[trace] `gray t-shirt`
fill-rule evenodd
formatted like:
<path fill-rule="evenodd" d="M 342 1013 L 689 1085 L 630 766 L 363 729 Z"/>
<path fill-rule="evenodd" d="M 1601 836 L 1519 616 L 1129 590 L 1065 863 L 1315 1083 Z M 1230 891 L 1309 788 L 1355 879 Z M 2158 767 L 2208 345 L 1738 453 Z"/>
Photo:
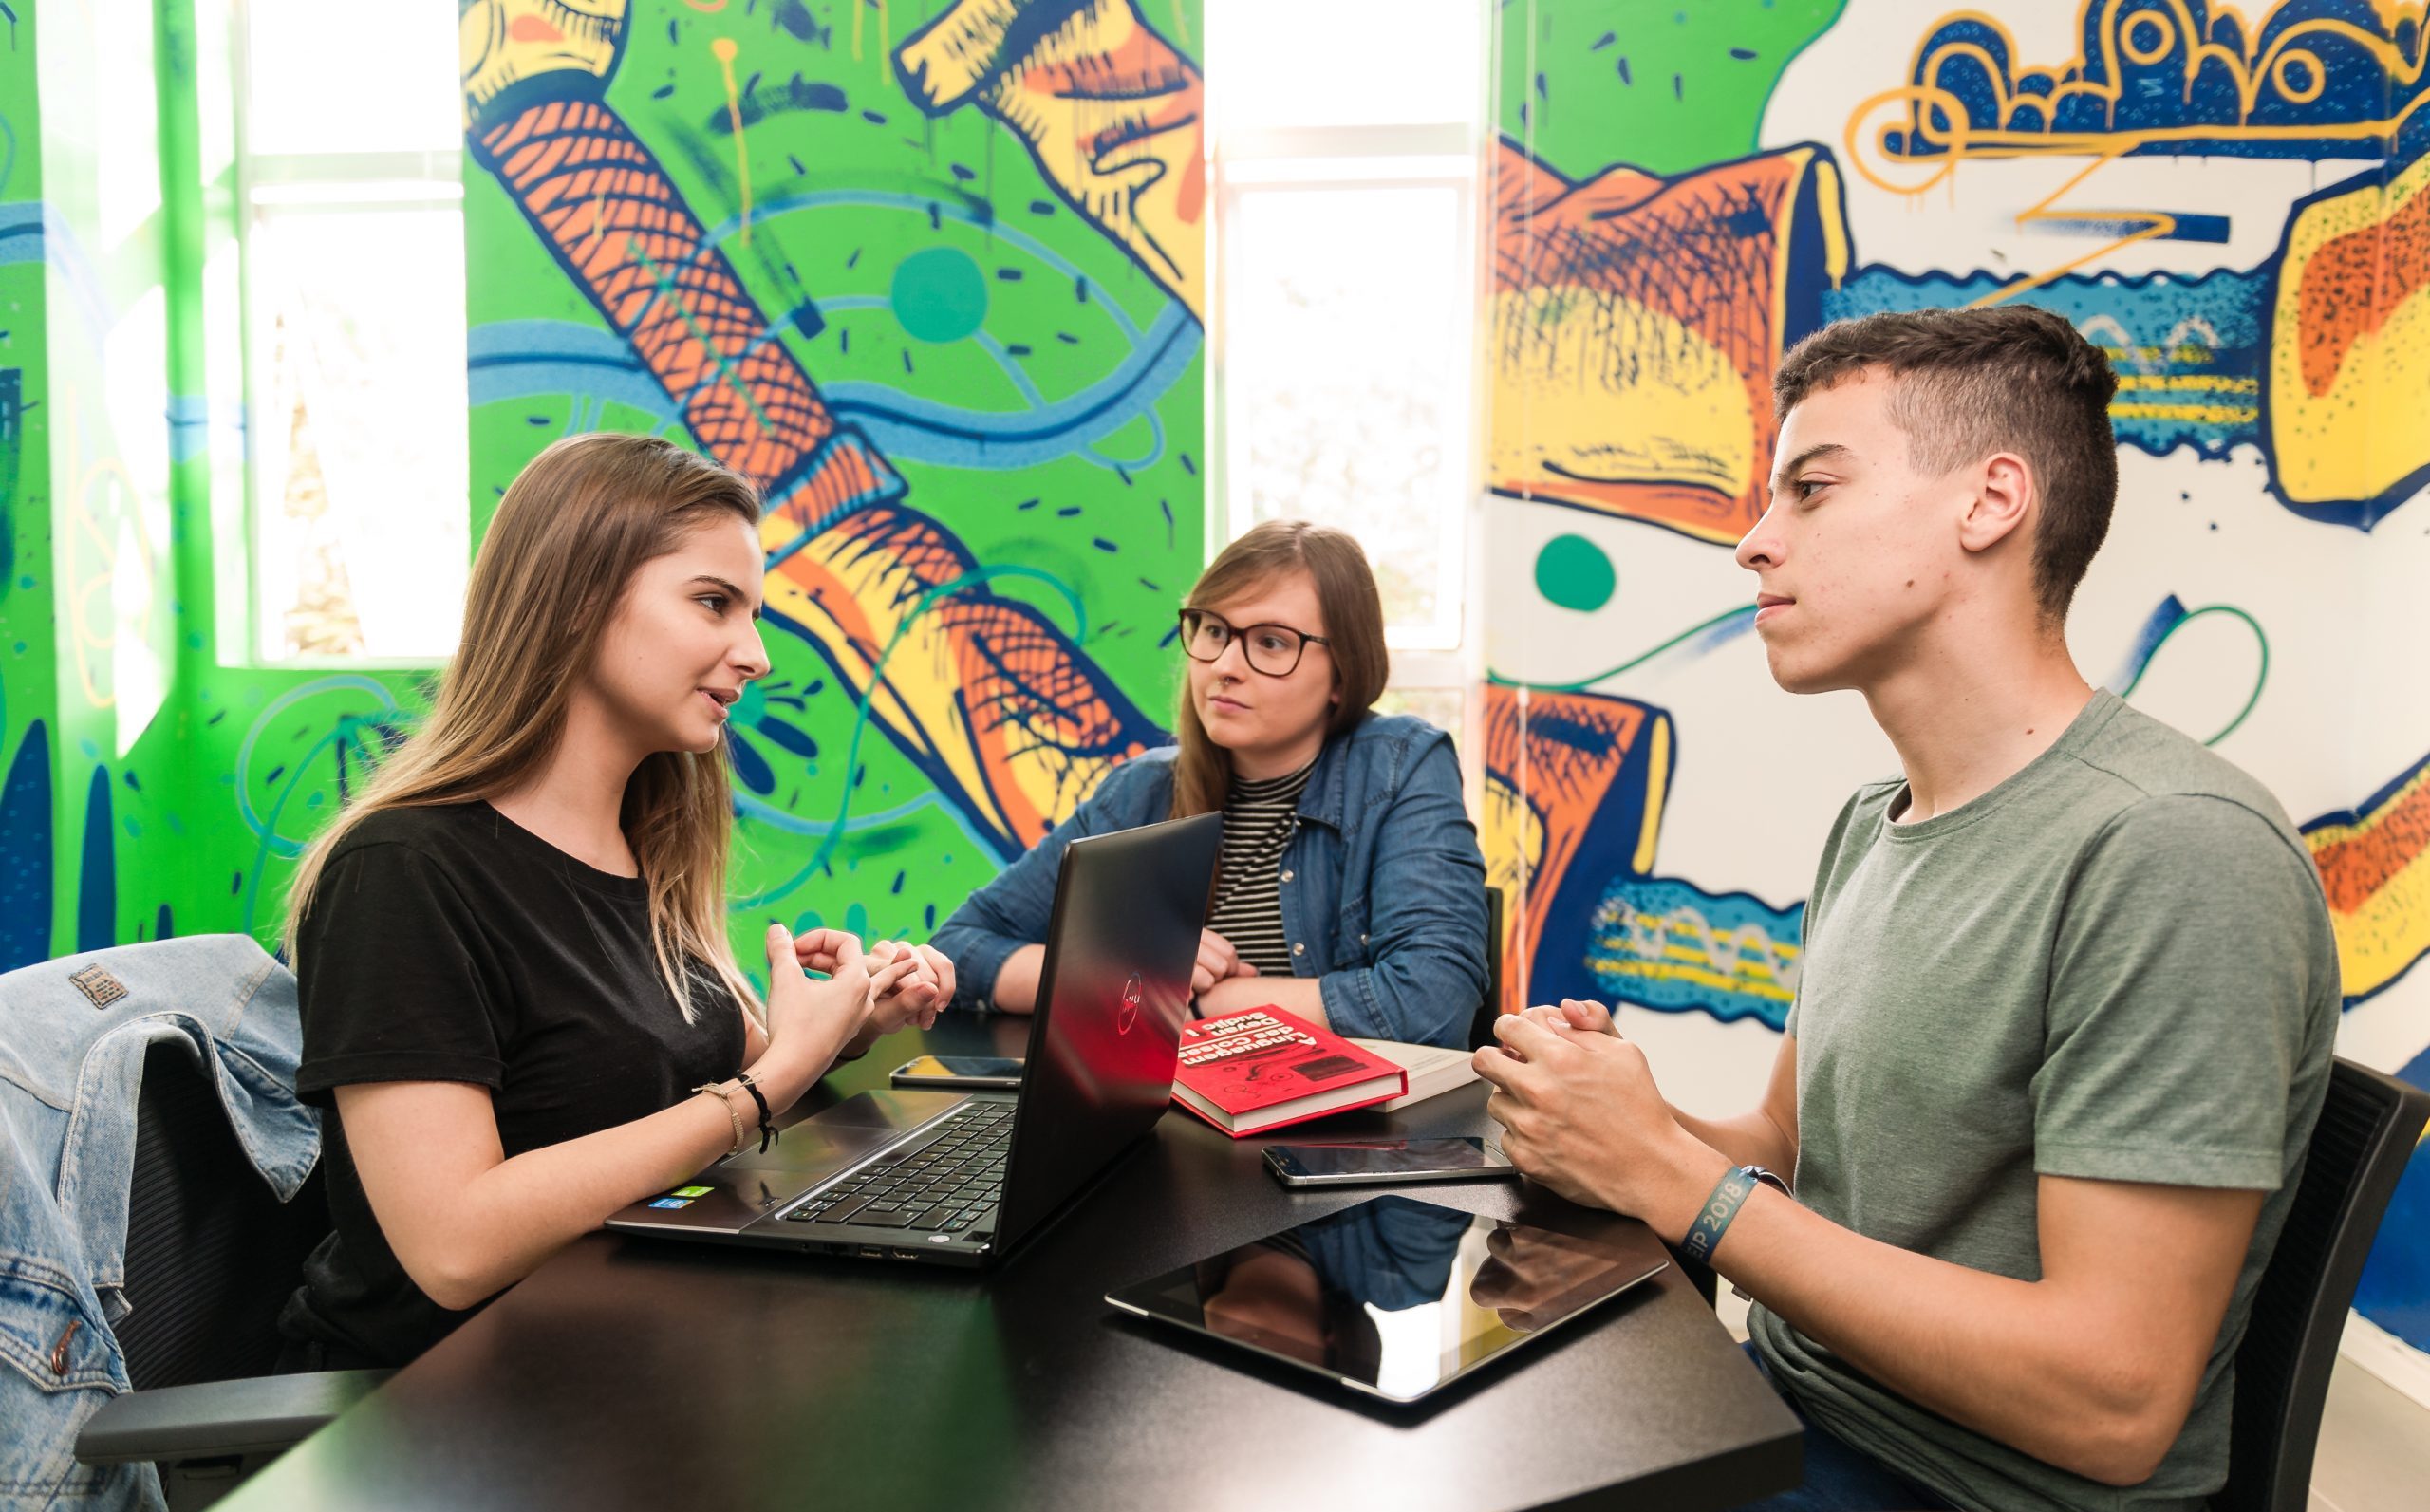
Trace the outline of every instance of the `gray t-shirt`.
<path fill-rule="evenodd" d="M 2040 1278 L 2035 1182 L 2040 1175 L 2270 1191 L 2185 1428 L 2155 1475 L 2137 1487 L 2117 1489 L 2051 1466 L 1931 1412 L 1888 1391 L 1761 1306 L 1750 1314 L 1751 1335 L 1776 1378 L 1826 1428 L 1968 1509 L 2196 1508 L 2225 1479 L 2234 1351 L 2287 1208 L 2330 1067 L 2341 998 L 2336 951 L 2319 879 L 2301 839 L 2266 788 L 2190 739 L 2101 691 L 2050 749 L 1989 793 L 1945 814 L 1901 826 L 1907 788 L 1896 780 L 1860 790 L 1827 841 L 1805 919 L 1805 959 L 1788 1029 L 1797 1038 L 1800 1203 L 1867 1237 L 1967 1267 L 2027 1280 Z"/>

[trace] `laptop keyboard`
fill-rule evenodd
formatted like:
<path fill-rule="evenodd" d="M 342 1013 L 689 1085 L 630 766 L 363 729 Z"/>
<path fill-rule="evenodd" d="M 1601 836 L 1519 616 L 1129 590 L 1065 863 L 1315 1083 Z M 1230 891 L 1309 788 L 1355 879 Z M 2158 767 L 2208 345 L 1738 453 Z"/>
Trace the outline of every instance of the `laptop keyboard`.
<path fill-rule="evenodd" d="M 975 1104 L 937 1126 L 934 1139 L 907 1156 L 873 1164 L 823 1189 L 784 1216 L 788 1221 L 961 1234 L 996 1204 L 1001 1187 L 1014 1111 L 1010 1103 Z"/>

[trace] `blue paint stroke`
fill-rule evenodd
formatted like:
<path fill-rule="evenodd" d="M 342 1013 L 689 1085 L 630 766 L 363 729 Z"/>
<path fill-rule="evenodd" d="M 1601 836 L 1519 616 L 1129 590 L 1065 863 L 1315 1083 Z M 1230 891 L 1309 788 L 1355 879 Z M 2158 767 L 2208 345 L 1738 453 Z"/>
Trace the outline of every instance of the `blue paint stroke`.
<path fill-rule="evenodd" d="M 50 923 L 53 905 L 53 823 L 47 731 L 43 719 L 30 720 L 0 792 L 0 972 L 49 960 Z"/>
<path fill-rule="evenodd" d="M 78 882 L 77 949 L 82 952 L 104 949 L 117 943 L 115 914 L 117 901 L 112 792 L 108 769 L 97 766 L 92 773 L 84 819 L 81 870 Z"/>
<path fill-rule="evenodd" d="M 2111 415 L 2117 441 L 2159 457 L 2184 447 L 2208 459 L 2223 458 L 2234 445 L 2263 446 L 2256 390 L 2266 378 L 2269 344 L 2268 272 L 2216 271 L 2193 279 L 2164 271 L 2129 277 L 2109 273 L 2065 276 L 2017 296 L 2016 301 L 2059 312 L 2108 355 L 2122 383 Z M 1964 307 L 2012 285 L 2012 276 L 1983 271 L 1958 276 L 1937 271 L 1916 275 L 1871 264 L 1822 295 L 1822 315 L 1832 321 L 1882 311 Z M 2233 413 L 2215 418 L 2116 412 L 2116 407 L 2141 405 L 2180 410 L 2214 404 Z"/>
<path fill-rule="evenodd" d="M 2423 48 L 2419 18 L 2348 0 L 2285 0 L 2269 9 L 2249 40 L 2246 20 L 2233 7 L 2183 0 L 2186 21 L 2113 5 L 2082 7 L 2073 58 L 2034 60 L 2011 56 L 2000 27 L 1978 11 L 1961 12 L 1940 25 L 1916 47 L 1910 84 L 1920 85 L 1935 58 L 1934 125 L 1966 133 L 2134 139 L 2163 131 L 2177 135 L 2125 145 L 2125 155 L 2214 156 L 2321 159 L 2378 156 L 2396 133 L 2364 138 L 2332 134 L 2339 126 L 2396 121 L 2430 85 L 2430 72 L 2418 68 Z M 2268 57 L 2291 28 L 2310 21 L 2334 24 L 2302 36 L 2301 69 L 2280 84 L 2275 69 L 2262 69 L 2252 108 L 2244 107 L 2233 71 L 2216 56 L 2191 59 L 2196 44 L 2237 56 Z M 1936 161 L 1950 150 L 1923 131 L 1886 131 L 1883 148 L 1895 156 Z M 2164 23 L 2166 47 L 2146 64 L 2135 61 L 2127 31 L 2156 15 Z M 2082 92 L 2056 97 L 2061 76 L 2115 86 L 2115 100 Z M 2413 68 L 2390 67 L 2383 54 L 2412 61 Z M 2136 33 L 2147 47 L 2156 33 Z"/>
<path fill-rule="evenodd" d="M 1110 374 L 1066 399 L 1041 404 L 1032 387 L 1028 411 L 994 412 L 949 404 L 874 382 L 844 381 L 821 388 L 834 415 L 853 420 L 871 443 L 890 457 L 937 465 L 999 469 L 1039 465 L 1079 453 L 1148 413 L 1178 381 L 1203 344 L 1199 327 L 1180 306 L 1170 305 Z M 680 412 L 621 337 L 591 327 L 562 321 L 524 320 L 492 323 L 473 328 L 468 337 L 468 396 L 475 406 L 510 400 L 568 395 L 595 397 L 638 410 L 663 424 L 680 420 Z"/>
<path fill-rule="evenodd" d="M 2430 1350 L 2430 1147 L 2417 1148 L 2391 1199 L 2357 1289 L 2353 1306 L 2368 1318 L 2418 1349 Z M 2401 1080 L 2430 1091 L 2430 1050 L 2426 1050 L 2397 1073 Z"/>
<path fill-rule="evenodd" d="M 2183 212 L 2152 212 L 2168 217 L 2168 230 L 2154 233 L 2155 221 L 2147 216 L 2122 218 L 2095 215 L 2061 215 L 2045 213 L 2026 222 L 2021 229 L 2029 234 L 2046 234 L 2108 240 L 2139 235 L 2149 240 L 2166 240 L 2211 244 L 2226 244 L 2232 228 L 2229 216 Z"/>
<path fill-rule="evenodd" d="M 1783 1029 L 1794 996 L 1802 947 L 1803 902 L 1777 909 L 1746 892 L 1710 893 L 1683 880 L 1622 875 L 1607 888 L 1587 939 L 1585 964 L 1607 996 L 1663 1012 L 1703 1012 L 1725 1023 L 1752 1017 L 1776 1031 Z M 1690 971 L 1729 979 L 1729 985 L 1661 973 Z"/>

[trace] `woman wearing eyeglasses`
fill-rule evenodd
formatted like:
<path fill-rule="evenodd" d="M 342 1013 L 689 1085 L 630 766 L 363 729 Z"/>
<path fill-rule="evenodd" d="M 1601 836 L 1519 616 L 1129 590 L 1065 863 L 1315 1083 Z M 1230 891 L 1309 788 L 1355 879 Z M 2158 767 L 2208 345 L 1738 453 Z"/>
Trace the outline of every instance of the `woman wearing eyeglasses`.
<path fill-rule="evenodd" d="M 1026 1014 L 1035 1007 L 1058 864 L 1070 839 L 1211 812 L 1225 814 L 1219 879 L 1195 973 L 1196 1009 L 1206 1016 L 1271 1003 L 1347 1036 L 1460 1045 L 1487 987 L 1484 866 L 1450 737 L 1425 720 L 1373 712 L 1388 675 L 1380 599 L 1363 550 L 1346 533 L 1295 520 L 1260 524 L 1222 552 L 1194 586 L 1179 616 L 1178 644 L 1186 654 L 1175 745 L 1147 753 L 1110 773 L 1076 812 L 956 911 L 932 941 L 956 964 L 959 1004 Z"/>

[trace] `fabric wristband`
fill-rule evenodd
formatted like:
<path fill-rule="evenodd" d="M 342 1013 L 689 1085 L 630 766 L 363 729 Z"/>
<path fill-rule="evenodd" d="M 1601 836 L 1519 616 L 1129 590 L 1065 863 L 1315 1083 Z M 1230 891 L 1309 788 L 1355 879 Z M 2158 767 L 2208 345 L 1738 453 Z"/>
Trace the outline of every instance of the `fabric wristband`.
<path fill-rule="evenodd" d="M 1682 1254 L 1700 1262 L 1709 1262 L 1739 1207 L 1760 1184 L 1742 1169 L 1733 1168 L 1726 1172 L 1703 1204 L 1681 1245 Z"/>
<path fill-rule="evenodd" d="M 772 1112 L 769 1104 L 747 1070 L 737 1073 L 737 1081 L 750 1095 L 757 1107 L 758 1115 L 759 1152 L 764 1153 L 778 1137 L 778 1132 L 772 1125 Z"/>

